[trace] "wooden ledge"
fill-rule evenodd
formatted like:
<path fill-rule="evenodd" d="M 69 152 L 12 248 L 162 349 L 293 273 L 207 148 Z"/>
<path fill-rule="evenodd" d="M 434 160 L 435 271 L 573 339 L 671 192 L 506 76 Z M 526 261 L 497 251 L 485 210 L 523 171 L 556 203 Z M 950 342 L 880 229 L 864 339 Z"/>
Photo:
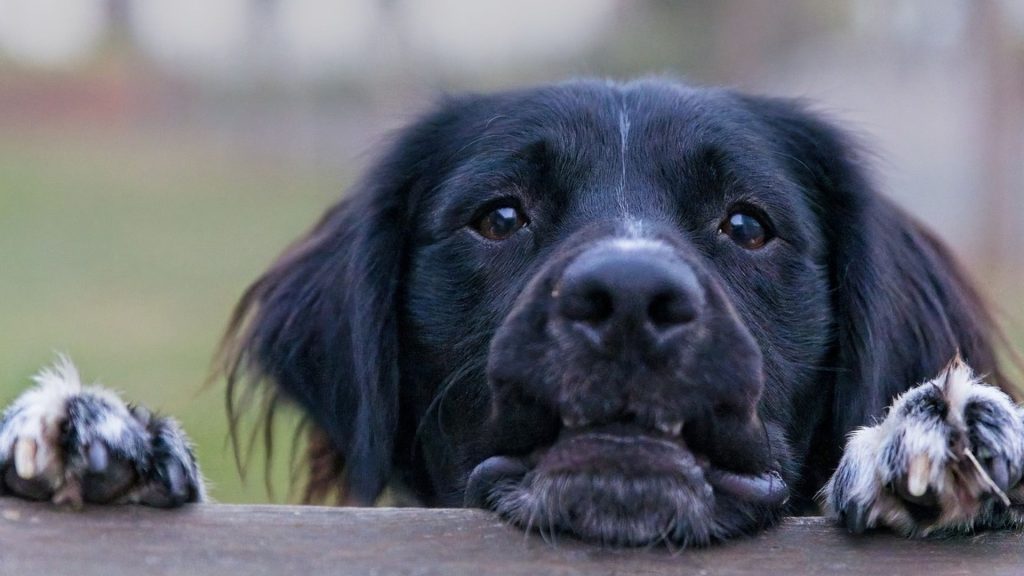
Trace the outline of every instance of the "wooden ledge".
<path fill-rule="evenodd" d="M 0 498 L 0 575 L 200 575 L 337 574 L 350 575 L 393 574 L 486 576 L 602 574 L 647 575 L 672 574 L 838 574 L 919 575 L 972 574 L 1019 576 L 1024 573 L 1024 533 L 994 532 L 947 540 L 912 541 L 883 533 L 854 537 L 821 518 L 794 518 L 764 534 L 703 550 L 690 550 L 673 554 L 662 548 L 647 550 L 608 550 L 560 537 L 555 545 L 504 525 L 489 514 L 472 510 L 370 509 L 277 506 L 195 505 L 172 511 L 132 507 L 91 507 L 82 512 L 63 511 L 48 505 Z"/>

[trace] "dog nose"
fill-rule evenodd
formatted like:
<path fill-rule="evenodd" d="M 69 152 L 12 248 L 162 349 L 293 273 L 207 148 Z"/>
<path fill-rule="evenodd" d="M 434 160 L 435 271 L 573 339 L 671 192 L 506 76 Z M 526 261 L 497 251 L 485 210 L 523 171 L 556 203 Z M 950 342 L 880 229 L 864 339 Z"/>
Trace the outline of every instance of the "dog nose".
<path fill-rule="evenodd" d="M 580 326 L 594 338 L 605 344 L 617 335 L 627 339 L 639 336 L 649 336 L 660 342 L 699 318 L 704 299 L 703 291 L 692 267 L 679 259 L 666 247 L 655 245 L 649 248 L 607 246 L 595 248 L 582 254 L 566 268 L 557 291 L 557 312 L 563 318 Z"/>

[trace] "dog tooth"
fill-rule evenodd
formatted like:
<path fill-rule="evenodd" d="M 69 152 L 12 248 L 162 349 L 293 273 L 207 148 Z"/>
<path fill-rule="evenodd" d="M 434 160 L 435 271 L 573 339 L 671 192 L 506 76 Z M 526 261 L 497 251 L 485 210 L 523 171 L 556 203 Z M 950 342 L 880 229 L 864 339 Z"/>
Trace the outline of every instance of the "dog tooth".
<path fill-rule="evenodd" d="M 683 424 L 682 420 L 676 421 L 659 421 L 655 423 L 658 430 L 668 435 L 675 437 L 680 435 L 682 430 Z"/>
<path fill-rule="evenodd" d="M 909 465 L 907 483 L 907 489 L 910 495 L 916 497 L 921 497 L 927 492 L 930 474 L 930 462 L 927 454 L 919 454 L 911 459 Z"/>

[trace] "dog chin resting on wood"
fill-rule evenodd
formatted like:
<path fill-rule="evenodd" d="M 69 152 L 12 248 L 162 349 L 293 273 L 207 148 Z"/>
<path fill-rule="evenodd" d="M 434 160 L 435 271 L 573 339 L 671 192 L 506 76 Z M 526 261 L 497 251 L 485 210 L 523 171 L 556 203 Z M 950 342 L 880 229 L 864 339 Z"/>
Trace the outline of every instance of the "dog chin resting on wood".
<path fill-rule="evenodd" d="M 1024 521 L 1024 415 L 1004 390 L 1011 389 L 996 360 L 997 327 L 941 242 L 876 192 L 855 145 L 840 131 L 796 102 L 652 79 L 626 83 L 584 80 L 510 92 L 450 97 L 397 134 L 359 183 L 246 290 L 229 326 L 223 350 L 223 373 L 233 392 L 256 386 L 301 408 L 312 426 L 308 495 L 369 506 L 387 485 L 427 506 L 478 506 L 528 530 L 553 531 L 611 545 L 703 545 L 770 527 L 784 515 L 821 509 L 854 532 L 884 526 L 912 536 L 1017 525 Z M 102 389 L 83 387 L 72 363 L 62 359 L 7 408 L 0 423 L 0 491 L 7 495 L 58 502 L 133 503 L 170 507 L 205 499 L 202 478 L 181 428 Z"/>

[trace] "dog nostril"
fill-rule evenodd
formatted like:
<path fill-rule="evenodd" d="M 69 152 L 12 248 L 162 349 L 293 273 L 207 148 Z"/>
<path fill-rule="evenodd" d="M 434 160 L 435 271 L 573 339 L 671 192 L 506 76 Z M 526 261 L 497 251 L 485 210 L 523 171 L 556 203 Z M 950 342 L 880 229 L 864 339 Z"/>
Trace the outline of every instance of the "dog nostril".
<path fill-rule="evenodd" d="M 647 309 L 648 318 L 655 327 L 661 330 L 666 330 L 678 325 L 688 323 L 694 320 L 697 313 L 689 299 L 681 298 L 674 292 L 661 292 L 652 298 Z"/>
<path fill-rule="evenodd" d="M 579 293 L 566 295 L 561 298 L 559 304 L 561 315 L 570 320 L 598 324 L 610 319 L 614 311 L 613 298 L 607 291 L 600 288 L 594 288 Z"/>

